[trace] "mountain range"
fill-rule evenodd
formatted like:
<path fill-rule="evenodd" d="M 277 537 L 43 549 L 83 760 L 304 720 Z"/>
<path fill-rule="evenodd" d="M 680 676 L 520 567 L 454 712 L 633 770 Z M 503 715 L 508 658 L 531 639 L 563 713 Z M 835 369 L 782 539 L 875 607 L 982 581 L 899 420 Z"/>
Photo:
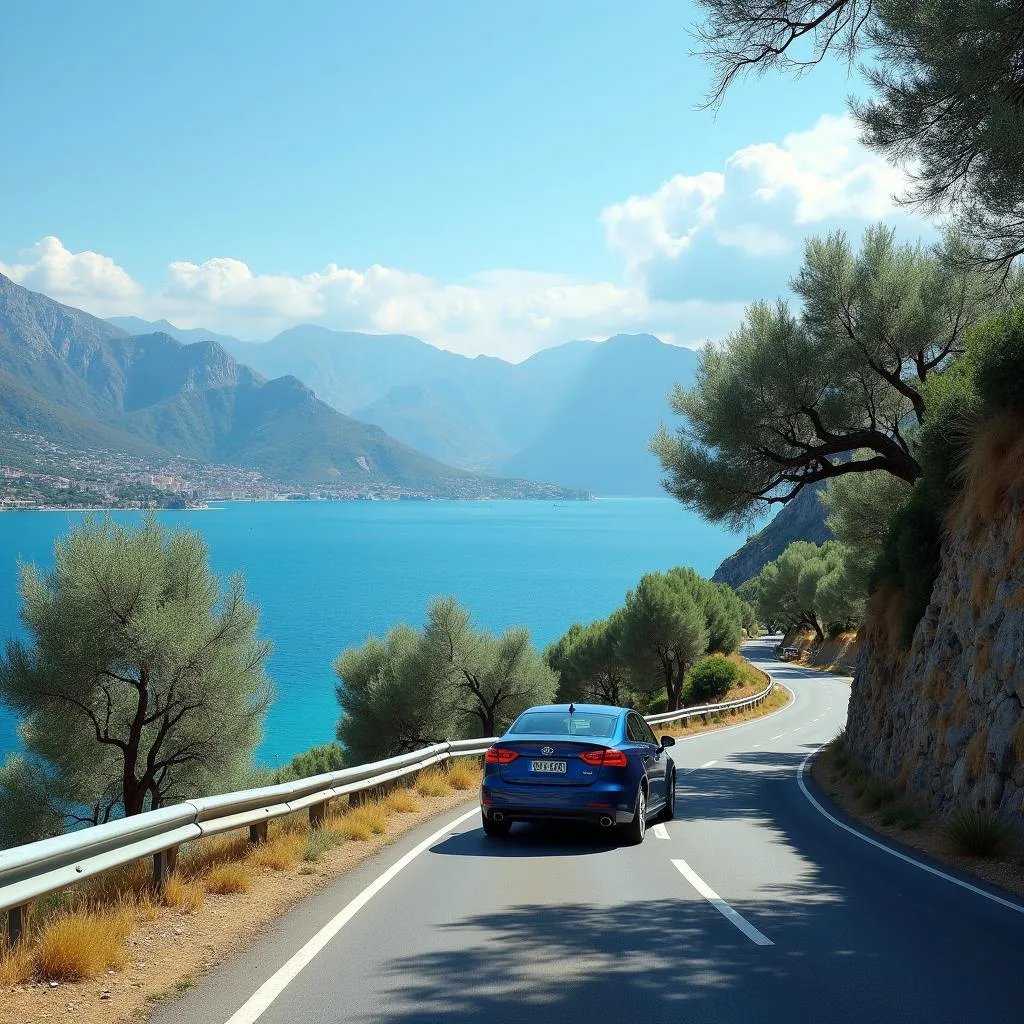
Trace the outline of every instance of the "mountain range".
<path fill-rule="evenodd" d="M 382 428 L 393 437 L 434 458 L 464 470 L 549 481 L 606 495 L 661 495 L 659 467 L 647 444 L 668 412 L 667 395 L 674 382 L 690 383 L 698 361 L 696 352 L 664 343 L 650 335 L 619 335 L 602 342 L 574 341 L 539 352 L 519 364 L 487 356 L 468 357 L 442 350 L 411 336 L 338 332 L 310 324 L 292 328 L 265 342 L 248 342 L 198 329 L 179 329 L 168 323 L 116 317 L 110 323 L 134 333 L 162 330 L 184 342 L 213 338 L 242 363 L 269 377 L 288 375 L 298 378 L 337 411 Z"/>
<path fill-rule="evenodd" d="M 161 330 L 138 334 L 24 288 L 0 274 L 0 429 L 28 431 L 81 448 L 95 447 L 156 457 L 172 454 L 203 462 L 254 467 L 277 481 L 364 485 L 386 484 L 443 495 L 476 496 L 525 495 L 521 482 L 495 480 L 444 464 L 394 439 L 378 426 L 350 418 L 318 399 L 310 388 L 292 375 L 269 379 L 235 359 L 220 343 L 207 337 L 186 343 Z M 534 492 L 548 494 L 550 490 L 533 486 Z"/>

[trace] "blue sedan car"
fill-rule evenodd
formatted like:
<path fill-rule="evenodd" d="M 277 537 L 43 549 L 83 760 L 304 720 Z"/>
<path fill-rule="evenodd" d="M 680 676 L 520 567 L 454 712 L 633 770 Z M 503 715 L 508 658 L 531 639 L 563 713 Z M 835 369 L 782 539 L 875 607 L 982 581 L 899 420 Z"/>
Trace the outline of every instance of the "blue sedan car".
<path fill-rule="evenodd" d="M 505 837 L 515 821 L 571 820 L 591 823 L 610 829 L 616 826 L 627 842 L 642 843 L 648 820 L 658 814 L 664 821 L 673 817 L 675 806 L 675 766 L 665 750 L 676 741 L 669 735 L 657 740 L 647 722 L 634 710 L 619 707 L 589 704 L 536 706 L 522 713 L 499 740 L 487 750 L 481 790 L 482 824 L 487 836 Z"/>

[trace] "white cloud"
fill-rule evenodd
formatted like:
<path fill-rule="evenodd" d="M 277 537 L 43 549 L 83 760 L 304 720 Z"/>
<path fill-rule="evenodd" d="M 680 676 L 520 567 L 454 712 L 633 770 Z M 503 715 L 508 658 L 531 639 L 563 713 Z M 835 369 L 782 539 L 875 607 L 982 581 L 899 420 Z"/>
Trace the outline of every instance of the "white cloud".
<path fill-rule="evenodd" d="M 334 329 L 413 334 L 439 346 L 471 355 L 486 353 L 514 359 L 573 338 L 600 338 L 619 332 L 648 331 L 675 343 L 694 346 L 725 334 L 739 321 L 745 300 L 780 293 L 798 258 L 800 241 L 809 230 L 860 223 L 894 214 L 892 194 L 900 192 L 905 179 L 857 143 L 855 124 L 847 117 L 822 117 L 810 130 L 739 149 L 719 168 L 689 176 L 675 175 L 649 195 L 634 195 L 601 211 L 600 218 L 608 245 L 623 257 L 622 281 L 586 281 L 569 276 L 517 270 L 488 270 L 456 283 L 440 282 L 422 274 L 375 264 L 361 271 L 332 265 L 305 274 L 257 273 L 242 259 L 222 256 L 199 262 L 171 261 L 164 281 L 157 288 L 145 288 L 111 258 L 91 251 L 71 252 L 55 237 L 44 238 L 0 270 L 20 283 L 102 316 L 129 314 L 253 338 L 266 338 L 295 323 L 314 322 Z"/>
<path fill-rule="evenodd" d="M 606 208 L 601 215 L 609 247 L 623 254 L 628 268 L 640 268 L 650 260 L 675 260 L 687 254 L 699 233 L 709 234 L 718 246 L 738 249 L 751 258 L 773 257 L 792 249 L 805 230 L 800 227 L 836 218 L 877 219 L 894 212 L 893 196 L 905 187 L 906 177 L 860 145 L 852 118 L 825 115 L 809 131 L 787 134 L 781 144 L 766 142 L 745 147 L 728 158 L 722 171 L 708 171 L 692 176 L 675 175 L 650 195 L 635 196 Z"/>
<path fill-rule="evenodd" d="M 72 253 L 55 236 L 47 236 L 17 255 L 23 262 L 12 264 L 0 263 L 0 272 L 27 288 L 70 299 L 77 297 L 86 298 L 102 305 L 118 306 L 120 302 L 140 296 L 144 290 L 127 272 L 110 258 L 91 251 Z"/>

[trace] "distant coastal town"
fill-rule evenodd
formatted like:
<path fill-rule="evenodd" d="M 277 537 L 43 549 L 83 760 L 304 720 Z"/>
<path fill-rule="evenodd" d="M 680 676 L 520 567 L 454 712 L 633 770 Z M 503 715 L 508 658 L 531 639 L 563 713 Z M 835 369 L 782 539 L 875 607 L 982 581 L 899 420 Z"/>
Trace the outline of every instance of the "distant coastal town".
<path fill-rule="evenodd" d="M 213 502 L 312 500 L 422 501 L 438 498 L 480 499 L 479 487 L 454 479 L 443 495 L 387 484 L 297 485 L 271 479 L 253 469 L 178 459 L 155 461 L 124 453 L 69 448 L 34 434 L 13 432 L 0 438 L 0 511 L 86 509 L 203 509 Z M 506 481 L 501 498 L 566 498 L 565 489 L 552 486 L 550 495 L 544 494 L 545 486 L 523 481 L 520 493 L 514 481 Z"/>

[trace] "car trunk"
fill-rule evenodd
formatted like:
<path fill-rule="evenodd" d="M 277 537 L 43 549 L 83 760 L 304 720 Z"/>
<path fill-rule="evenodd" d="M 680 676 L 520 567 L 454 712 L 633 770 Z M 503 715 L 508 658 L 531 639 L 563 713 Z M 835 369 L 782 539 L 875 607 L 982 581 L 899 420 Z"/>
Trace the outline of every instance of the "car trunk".
<path fill-rule="evenodd" d="M 503 748 L 514 750 L 519 756 L 513 761 L 500 767 L 500 776 L 503 782 L 526 785 L 569 786 L 587 786 L 596 782 L 602 769 L 585 763 L 579 756 L 582 752 L 606 749 L 605 744 L 554 736 L 515 740 L 502 740 L 499 745 Z M 556 766 L 565 764 L 565 771 L 537 770 L 534 765 Z"/>

